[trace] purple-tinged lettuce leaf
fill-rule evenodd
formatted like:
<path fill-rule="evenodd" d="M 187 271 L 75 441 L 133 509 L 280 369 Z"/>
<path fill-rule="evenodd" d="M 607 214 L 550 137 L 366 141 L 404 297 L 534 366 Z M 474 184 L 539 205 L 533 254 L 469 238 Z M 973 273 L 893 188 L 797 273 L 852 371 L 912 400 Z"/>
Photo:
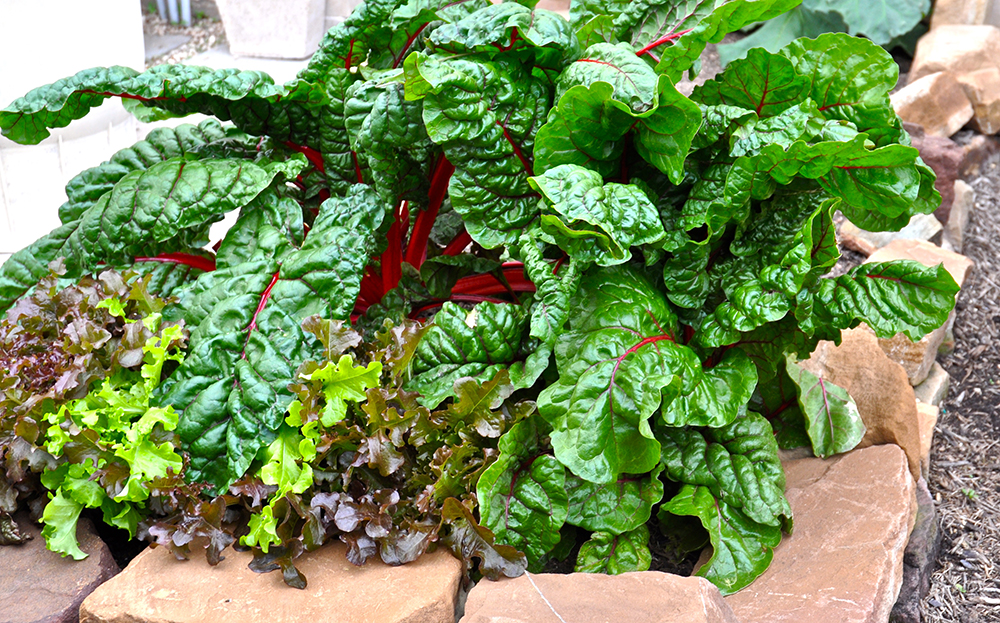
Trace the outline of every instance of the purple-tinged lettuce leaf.
<path fill-rule="evenodd" d="M 814 374 L 796 362 L 794 356 L 789 356 L 786 361 L 786 371 L 797 389 L 799 407 L 814 454 L 820 458 L 824 458 L 852 450 L 858 445 L 864 436 L 866 429 L 855 402 L 844 389 Z"/>
<path fill-rule="evenodd" d="M 567 516 L 567 499 L 565 469 L 544 447 L 545 423 L 539 418 L 532 418 L 515 424 L 499 441 L 500 456 L 481 476 L 477 485 L 477 493 L 483 525 L 493 531 L 498 542 L 511 546 L 526 553 L 530 570 L 538 568 L 545 555 L 559 543 L 561 528 Z"/>
<path fill-rule="evenodd" d="M 596 532 L 603 532 L 620 535 L 637 529 L 649 520 L 653 506 L 659 503 L 663 496 L 663 484 L 659 477 L 662 467 L 658 465 L 651 472 L 644 474 L 623 474 L 614 482 L 603 484 L 593 484 L 573 475 L 566 477 L 565 489 L 568 495 L 569 512 L 566 521 L 579 527 Z"/>
<path fill-rule="evenodd" d="M 784 495 L 785 475 L 777 454 L 778 446 L 773 437 L 771 427 L 765 417 L 749 411 L 724 427 L 699 429 L 689 428 L 659 427 L 657 431 L 662 447 L 662 460 L 668 477 L 672 480 L 687 484 L 707 487 L 716 498 L 732 507 L 740 509 L 755 522 L 771 526 L 783 526 L 790 523 L 791 509 Z"/>
<path fill-rule="evenodd" d="M 753 580 L 767 569 L 773 557 L 773 549 L 781 541 L 781 528 L 759 524 L 748 518 L 742 511 L 716 499 L 708 487 L 685 484 L 673 498 L 661 507 L 667 512 L 677 515 L 698 517 L 704 527 L 709 533 L 713 550 L 712 558 L 695 573 L 707 579 L 717 586 L 723 594 L 731 594 L 750 584 Z"/>
<path fill-rule="evenodd" d="M 494 535 L 489 529 L 479 524 L 467 507 L 454 498 L 448 498 L 444 503 L 442 509 L 442 522 L 450 527 L 450 532 L 441 538 L 443 543 L 460 555 L 466 566 L 474 557 L 479 559 L 479 570 L 489 579 L 496 580 L 502 577 L 517 577 L 523 574 L 527 567 L 527 560 L 525 556 L 512 547 L 495 543 Z"/>
<path fill-rule="evenodd" d="M 606 532 L 596 532 L 591 535 L 589 540 L 583 543 L 577 556 L 574 571 L 586 573 L 604 573 L 612 575 L 648 570 L 653 558 L 648 546 L 649 530 L 644 524 L 634 530 L 623 534 L 614 534 Z"/>

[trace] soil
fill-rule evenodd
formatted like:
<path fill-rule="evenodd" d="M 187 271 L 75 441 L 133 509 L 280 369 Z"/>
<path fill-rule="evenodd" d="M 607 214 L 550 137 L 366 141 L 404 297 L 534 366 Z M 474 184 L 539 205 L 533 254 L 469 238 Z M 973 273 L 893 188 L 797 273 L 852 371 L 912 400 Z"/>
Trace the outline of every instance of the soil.
<path fill-rule="evenodd" d="M 976 262 L 975 270 L 964 286 L 957 305 L 954 353 L 939 360 L 953 380 L 937 425 L 931 457 L 929 483 L 941 521 L 943 544 L 929 594 L 922 605 L 926 622 L 1000 622 L 1000 464 L 1000 284 L 1000 155 L 983 165 L 981 177 L 969 181 L 976 192 L 976 207 L 965 235 L 964 254 Z"/>

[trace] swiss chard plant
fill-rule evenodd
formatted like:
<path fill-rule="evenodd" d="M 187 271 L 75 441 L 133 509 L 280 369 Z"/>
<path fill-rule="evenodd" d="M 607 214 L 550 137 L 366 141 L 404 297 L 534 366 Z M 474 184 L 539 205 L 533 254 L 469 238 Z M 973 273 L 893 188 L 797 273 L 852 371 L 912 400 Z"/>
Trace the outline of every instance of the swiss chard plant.
<path fill-rule="evenodd" d="M 879 335 L 919 337 L 946 320 L 958 288 L 945 270 L 904 262 L 864 264 L 836 277 L 835 210 L 868 230 L 896 230 L 939 204 L 932 171 L 920 161 L 888 100 L 899 71 L 887 53 L 869 41 L 839 34 L 796 40 L 776 53 L 756 49 L 686 97 L 675 86 L 710 42 L 793 8 L 799 0 L 574 1 L 568 19 L 525 2 L 380 0 L 364 3 L 328 35 L 306 69 L 284 86 L 257 72 L 163 65 L 141 73 L 122 67 L 92 69 L 33 91 L 0 112 L 2 134 L 20 143 L 36 143 L 113 96 L 147 118 L 206 113 L 215 119 L 159 131 L 70 182 L 60 228 L 11 257 L 0 270 L 0 303 L 15 331 L 40 331 L 17 311 L 59 257 L 65 278 L 83 278 L 108 266 L 151 274 L 144 287 L 167 300 L 161 319 L 188 332 L 181 361 L 164 367 L 148 394 L 148 408 L 172 414 L 154 432 L 183 459 L 155 472 L 126 471 L 139 487 L 138 532 L 186 557 L 193 536 L 208 536 L 208 558 L 215 563 L 228 545 L 254 548 L 254 570 L 281 569 L 288 584 L 305 585 L 294 559 L 332 539 L 342 540 L 356 564 L 376 555 L 391 565 L 406 562 L 441 543 L 488 576 L 515 575 L 573 554 L 578 571 L 617 573 L 650 567 L 650 532 L 679 533 L 678 543 L 712 544 L 712 558 L 697 572 L 732 593 L 763 572 L 792 517 L 777 448 L 809 445 L 819 457 L 850 450 L 865 431 L 851 399 L 797 365 L 817 345 L 864 321 Z M 11 431 L 3 448 L 8 489 L 25 469 L 20 435 L 89 406 L 104 385 L 91 384 L 83 403 L 18 407 L 47 370 L 22 368 L 2 409 Z M 52 447 L 51 461 L 31 467 L 54 485 L 82 479 Z M 234 210 L 236 222 L 213 252 L 204 251 L 209 226 Z M 126 435 L 113 450 L 136 446 Z"/>

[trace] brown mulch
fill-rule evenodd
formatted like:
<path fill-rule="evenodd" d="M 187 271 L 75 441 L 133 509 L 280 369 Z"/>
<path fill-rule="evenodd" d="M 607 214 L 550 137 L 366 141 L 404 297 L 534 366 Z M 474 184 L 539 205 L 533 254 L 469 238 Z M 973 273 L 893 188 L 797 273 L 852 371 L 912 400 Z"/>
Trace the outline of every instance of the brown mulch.
<path fill-rule="evenodd" d="M 943 405 L 932 448 L 929 487 L 936 503 L 943 533 L 943 543 L 929 593 L 921 606 L 927 623 L 1000 621 L 1000 448 L 1000 292 L 1000 157 L 995 156 L 982 167 L 982 176 L 970 182 L 976 192 L 976 207 L 965 235 L 964 254 L 976 261 L 976 268 L 964 286 L 957 305 L 954 353 L 939 360 L 952 378 L 951 388 Z"/>
<path fill-rule="evenodd" d="M 149 59 L 146 63 L 146 69 L 161 64 L 173 64 L 182 62 L 196 55 L 226 42 L 225 32 L 221 21 L 216 18 L 208 17 L 193 17 L 191 27 L 180 24 L 172 24 L 162 19 L 155 13 L 145 12 L 143 16 L 143 27 L 144 33 L 154 35 L 169 35 L 180 34 L 192 37 L 189 41 L 178 47 L 162 55 Z"/>

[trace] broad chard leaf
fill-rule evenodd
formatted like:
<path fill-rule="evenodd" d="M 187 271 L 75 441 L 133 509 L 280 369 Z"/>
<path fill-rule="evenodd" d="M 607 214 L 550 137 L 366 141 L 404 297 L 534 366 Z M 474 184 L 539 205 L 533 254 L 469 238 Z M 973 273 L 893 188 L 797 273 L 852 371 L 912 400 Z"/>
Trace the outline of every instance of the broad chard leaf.
<path fill-rule="evenodd" d="M 623 474 L 614 482 L 603 484 L 591 483 L 571 474 L 566 480 L 566 491 L 568 495 L 568 510 L 567 522 L 588 530 L 620 535 L 637 529 L 649 520 L 654 505 L 659 503 L 663 496 L 663 484 L 658 477 L 663 468 L 658 466 L 646 474 Z"/>
<path fill-rule="evenodd" d="M 623 534 L 614 534 L 606 532 L 596 532 L 591 535 L 589 540 L 581 545 L 574 568 L 574 572 L 616 574 L 648 570 L 653 558 L 648 546 L 649 530 L 644 524 L 634 530 Z"/>
<path fill-rule="evenodd" d="M 865 427 L 855 402 L 844 389 L 814 374 L 795 361 L 793 356 L 788 356 L 786 364 L 787 373 L 797 388 L 799 407 L 814 454 L 822 458 L 852 450 L 861 440 L 865 433 Z"/>
<path fill-rule="evenodd" d="M 130 172 L 74 221 L 67 223 L 11 257 L 0 269 L 0 309 L 6 309 L 41 278 L 48 274 L 48 263 L 60 257 L 66 258 L 67 276 L 77 276 L 96 269 L 99 264 L 130 265 L 136 256 L 153 256 L 177 249 L 188 249 L 202 245 L 210 224 L 221 219 L 225 213 L 246 204 L 274 182 L 278 176 L 293 177 L 305 164 L 299 157 L 289 161 L 257 164 L 249 161 L 220 159 L 191 160 L 172 158 L 142 170 Z"/>
<path fill-rule="evenodd" d="M 509 367 L 517 360 L 528 319 L 523 309 L 515 305 L 486 302 L 477 304 L 471 311 L 448 301 L 434 317 L 434 323 L 418 344 L 411 363 L 412 377 L 405 386 L 409 391 L 416 391 L 422 394 L 421 403 L 430 408 L 435 408 L 447 398 L 455 395 L 455 382 L 464 377 L 472 377 L 483 382 L 491 379 L 497 371 Z"/>
<path fill-rule="evenodd" d="M 765 417 L 749 411 L 724 427 L 699 429 L 674 427 L 658 427 L 657 434 L 662 446 L 662 459 L 668 478 L 686 484 L 707 487 L 713 496 L 725 504 L 739 509 L 755 522 L 771 526 L 790 526 L 791 509 L 784 495 L 785 476 L 777 454 L 778 446 L 773 437 L 771 427 Z"/>
<path fill-rule="evenodd" d="M 493 531 L 498 542 L 517 548 L 527 554 L 529 569 L 536 570 L 547 553 L 559 543 L 561 527 L 566 519 L 568 510 L 565 469 L 545 448 L 545 423 L 539 417 L 516 423 L 499 441 L 500 456 L 481 476 L 477 485 L 477 493 L 483 525 Z"/>
<path fill-rule="evenodd" d="M 768 567 L 773 557 L 773 550 L 781 540 L 781 527 L 760 524 L 747 517 L 742 511 L 717 499 L 708 487 L 686 483 L 675 496 L 662 507 L 665 511 L 676 515 L 697 517 L 709 534 L 713 550 L 712 558 L 695 573 L 711 581 L 725 594 L 731 594 L 747 586 Z"/>
<path fill-rule="evenodd" d="M 366 214 L 349 211 L 358 204 L 347 199 L 331 199 L 324 203 L 313 227 L 300 248 L 285 249 L 283 253 L 263 249 L 247 261 L 205 275 L 182 303 L 192 332 L 189 352 L 184 362 L 161 387 L 160 403 L 172 405 L 182 416 L 177 430 L 191 458 L 187 477 L 223 488 L 244 474 L 259 449 L 273 440 L 293 395 L 286 388 L 299 363 L 315 358 L 316 342 L 305 335 L 300 323 L 315 314 L 335 319 L 347 319 L 358 295 L 362 273 L 374 243 L 372 234 L 380 223 L 385 211 L 368 187 L 359 186 L 354 194 L 371 197 Z"/>

